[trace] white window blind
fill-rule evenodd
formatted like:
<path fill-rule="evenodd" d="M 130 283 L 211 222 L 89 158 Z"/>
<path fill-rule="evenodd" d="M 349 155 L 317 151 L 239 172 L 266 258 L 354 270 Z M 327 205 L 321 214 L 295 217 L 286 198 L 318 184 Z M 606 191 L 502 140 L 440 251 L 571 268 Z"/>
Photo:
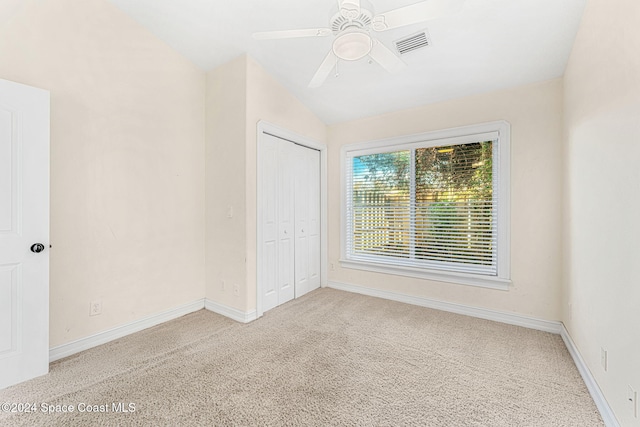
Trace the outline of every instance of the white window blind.
<path fill-rule="evenodd" d="M 498 276 L 498 223 L 499 192 L 496 187 L 498 180 L 498 167 L 497 132 L 449 139 L 440 144 L 432 141 L 346 152 L 346 259 L 351 260 L 488 276 Z"/>

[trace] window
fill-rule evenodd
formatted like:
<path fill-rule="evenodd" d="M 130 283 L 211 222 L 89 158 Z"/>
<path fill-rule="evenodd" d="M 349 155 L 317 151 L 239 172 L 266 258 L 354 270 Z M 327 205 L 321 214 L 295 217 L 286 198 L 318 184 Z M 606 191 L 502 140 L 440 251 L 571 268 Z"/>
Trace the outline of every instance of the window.
<path fill-rule="evenodd" d="M 496 122 L 388 140 L 348 145 L 343 148 L 342 265 L 346 267 L 503 289 L 507 289 L 509 282 L 509 127 L 507 122 Z"/>

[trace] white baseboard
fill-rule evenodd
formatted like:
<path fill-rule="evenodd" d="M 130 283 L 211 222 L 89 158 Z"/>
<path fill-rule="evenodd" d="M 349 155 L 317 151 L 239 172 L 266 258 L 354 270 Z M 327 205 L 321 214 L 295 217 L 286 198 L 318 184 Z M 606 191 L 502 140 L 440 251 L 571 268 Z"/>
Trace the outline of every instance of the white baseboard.
<path fill-rule="evenodd" d="M 248 323 L 252 321 L 257 319 L 256 310 L 246 312 L 206 299 L 205 302 L 205 308 L 208 310 L 216 313 L 230 318 L 236 321 L 243 323 Z"/>
<path fill-rule="evenodd" d="M 611 408 L 607 402 L 601 390 L 587 366 L 564 325 L 562 325 L 560 334 L 580 373 L 602 417 L 604 422 L 607 427 L 619 427 L 619 424 Z"/>
<path fill-rule="evenodd" d="M 74 354 L 128 335 L 185 315 L 205 308 L 205 303 L 204 299 L 199 299 L 193 302 L 153 315 L 87 337 L 65 344 L 50 348 L 49 353 L 49 361 L 52 362 Z"/>
<path fill-rule="evenodd" d="M 208 310 L 225 316 L 242 323 L 247 323 L 256 319 L 256 311 L 245 312 L 212 301 L 207 299 L 198 299 L 196 301 L 153 315 L 80 339 L 58 346 L 50 348 L 49 353 L 49 363 L 74 354 L 106 343 L 177 318 L 204 308 Z"/>
<path fill-rule="evenodd" d="M 561 322 L 538 319 L 511 313 L 507 313 L 488 309 L 469 306 L 421 297 L 412 296 L 408 295 L 338 282 L 330 281 L 328 285 L 331 288 L 367 295 L 410 304 L 435 309 L 499 322 L 557 334 L 560 334 L 562 325 Z"/>

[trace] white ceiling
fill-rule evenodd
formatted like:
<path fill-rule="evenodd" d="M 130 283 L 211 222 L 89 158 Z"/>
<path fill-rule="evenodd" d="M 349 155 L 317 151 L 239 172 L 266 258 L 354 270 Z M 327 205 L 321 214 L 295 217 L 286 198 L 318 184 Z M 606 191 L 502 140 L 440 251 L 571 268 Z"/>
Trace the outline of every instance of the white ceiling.
<path fill-rule="evenodd" d="M 259 31 L 327 27 L 330 16 L 336 11 L 337 0 L 179 0 L 109 0 L 150 30 L 154 34 L 205 70 L 210 70 L 244 53 L 252 57 L 327 124 L 331 124 L 454 98 L 555 78 L 563 74 L 579 24 L 586 0 L 467 0 L 460 13 L 436 20 L 375 34 L 388 48 L 393 48 L 395 40 L 427 28 L 433 46 L 402 56 L 409 67 L 397 74 L 389 74 L 376 63 L 369 64 L 366 58 L 356 62 L 339 62 L 339 77 L 331 75 L 320 88 L 310 89 L 307 85 L 331 47 L 333 37 L 277 40 L 252 40 L 251 33 Z M 371 0 L 375 14 L 418 2 L 416 0 Z"/>

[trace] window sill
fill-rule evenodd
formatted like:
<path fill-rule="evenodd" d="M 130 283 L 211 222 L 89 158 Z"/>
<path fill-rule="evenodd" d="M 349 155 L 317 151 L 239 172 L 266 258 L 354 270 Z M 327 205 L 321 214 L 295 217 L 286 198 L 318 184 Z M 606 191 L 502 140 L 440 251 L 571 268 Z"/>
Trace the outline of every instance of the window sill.
<path fill-rule="evenodd" d="M 505 291 L 510 289 L 511 280 L 490 276 L 484 276 L 442 271 L 432 270 L 389 264 L 340 259 L 341 267 L 379 273 L 405 276 L 417 278 L 465 285 L 481 287 Z"/>

